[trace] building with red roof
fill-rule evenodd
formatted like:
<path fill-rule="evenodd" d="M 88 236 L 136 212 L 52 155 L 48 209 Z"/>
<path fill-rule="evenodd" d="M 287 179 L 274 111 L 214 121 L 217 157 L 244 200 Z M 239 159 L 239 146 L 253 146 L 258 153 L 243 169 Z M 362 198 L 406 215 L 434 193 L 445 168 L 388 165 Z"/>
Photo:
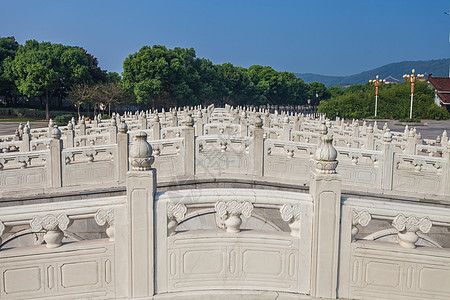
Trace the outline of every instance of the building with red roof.
<path fill-rule="evenodd" d="M 435 103 L 440 106 L 446 108 L 450 113 L 450 77 L 434 77 L 430 74 L 428 78 L 428 81 L 435 90 Z"/>

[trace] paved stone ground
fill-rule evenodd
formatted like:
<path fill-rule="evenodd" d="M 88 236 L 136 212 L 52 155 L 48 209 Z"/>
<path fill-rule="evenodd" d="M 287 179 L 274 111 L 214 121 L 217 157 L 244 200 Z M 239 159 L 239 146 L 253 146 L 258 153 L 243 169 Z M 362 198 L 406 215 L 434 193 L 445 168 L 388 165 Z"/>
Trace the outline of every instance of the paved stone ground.
<path fill-rule="evenodd" d="M 450 120 L 443 121 L 427 120 L 422 121 L 423 126 L 417 126 L 411 125 L 409 128 L 416 127 L 418 132 L 421 132 L 422 138 L 431 139 L 435 139 L 437 136 L 442 134 L 443 130 L 447 130 L 450 136 Z M 0 122 L 0 135 L 14 134 L 15 130 L 18 128 L 19 122 Z M 387 121 L 389 128 L 393 131 L 403 131 L 405 126 L 394 125 L 398 121 L 388 120 L 377 120 L 378 126 L 380 129 L 384 124 Z M 31 128 L 38 128 L 47 126 L 47 122 L 30 122 Z M 373 121 L 368 121 L 367 124 L 373 124 Z"/>
<path fill-rule="evenodd" d="M 7 135 L 14 134 L 15 130 L 18 129 L 19 123 L 21 122 L 0 122 L 0 135 Z M 46 122 L 30 122 L 31 129 L 32 128 L 39 128 L 46 127 L 48 123 Z M 24 124 L 27 122 L 23 123 Z"/>
<path fill-rule="evenodd" d="M 420 125 L 409 125 L 409 129 L 416 127 L 417 131 L 422 135 L 422 138 L 429 139 L 436 139 L 436 137 L 442 135 L 443 130 L 447 130 L 447 133 L 450 134 L 450 120 L 441 121 L 431 120 L 423 120 Z M 405 125 L 395 125 L 399 121 L 391 120 L 377 120 L 378 128 L 383 128 L 384 123 L 388 122 L 388 127 L 393 131 L 400 132 L 404 131 Z M 373 121 L 367 121 L 367 124 L 373 124 Z"/>

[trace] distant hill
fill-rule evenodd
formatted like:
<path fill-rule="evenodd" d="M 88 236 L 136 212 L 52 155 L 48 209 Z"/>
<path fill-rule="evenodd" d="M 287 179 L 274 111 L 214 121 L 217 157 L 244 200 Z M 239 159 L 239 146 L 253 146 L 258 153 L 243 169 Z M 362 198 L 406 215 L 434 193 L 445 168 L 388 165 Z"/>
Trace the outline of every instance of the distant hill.
<path fill-rule="evenodd" d="M 383 79 L 390 75 L 395 78 L 401 80 L 404 74 L 410 74 L 413 67 L 416 71 L 416 74 L 431 73 L 435 76 L 449 76 L 449 71 L 450 59 L 438 59 L 440 60 L 418 61 L 407 61 L 388 64 L 381 67 L 353 75 L 345 76 L 330 76 L 307 73 L 295 73 L 296 76 L 303 79 L 307 83 L 315 81 L 321 82 L 328 86 L 343 86 L 355 84 L 363 84 L 367 82 L 371 79 L 374 79 L 376 75 Z"/>

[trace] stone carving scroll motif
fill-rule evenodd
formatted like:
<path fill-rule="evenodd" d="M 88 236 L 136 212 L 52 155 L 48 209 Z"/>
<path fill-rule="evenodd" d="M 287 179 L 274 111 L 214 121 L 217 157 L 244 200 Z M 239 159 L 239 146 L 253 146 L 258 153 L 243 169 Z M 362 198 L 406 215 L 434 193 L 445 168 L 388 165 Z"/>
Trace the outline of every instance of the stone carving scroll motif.
<path fill-rule="evenodd" d="M 359 231 L 357 225 L 366 226 L 368 225 L 371 219 L 371 217 L 370 213 L 366 210 L 358 211 L 354 209 L 352 211 L 352 229 L 351 233 L 352 237 L 352 241 L 353 241 L 357 240 L 355 238 Z"/>
<path fill-rule="evenodd" d="M 112 208 L 108 210 L 104 209 L 98 209 L 95 215 L 94 214 L 94 218 L 97 224 L 101 226 L 108 224 L 109 226 L 106 230 L 106 234 L 108 235 L 109 239 L 109 241 L 115 241 L 114 217 L 114 209 Z"/>
<path fill-rule="evenodd" d="M 168 235 L 170 236 L 175 234 L 176 232 L 176 226 L 177 228 L 179 222 L 183 220 L 187 211 L 187 207 L 182 203 L 179 203 L 175 204 L 169 203 L 167 207 L 168 227 Z"/>
<path fill-rule="evenodd" d="M 1 238 L 2 236 L 5 231 L 6 227 L 2 221 L 0 219 L 0 247 L 2 243 L 2 238 Z"/>
<path fill-rule="evenodd" d="M 58 215 L 49 214 L 42 217 L 40 216 L 34 216 L 30 224 L 31 228 L 33 232 L 37 232 L 42 230 L 46 231 L 44 238 L 47 248 L 54 248 L 58 247 L 62 245 L 62 239 L 64 238 L 64 234 L 62 231 L 67 229 L 68 225 L 69 227 L 70 220 L 66 214 L 62 213 Z"/>
<path fill-rule="evenodd" d="M 282 206 L 280 210 L 281 216 L 284 221 L 289 222 L 289 226 L 291 229 L 291 235 L 295 237 L 300 237 L 301 215 L 301 205 L 299 204 L 293 205 L 293 206 L 289 204 L 286 204 Z"/>
<path fill-rule="evenodd" d="M 215 206 L 215 210 L 218 216 L 223 220 L 225 220 L 226 231 L 230 233 L 236 233 L 240 231 L 240 226 L 242 222 L 241 215 L 247 218 L 250 217 L 253 209 L 253 205 L 248 201 L 241 202 L 236 200 L 226 202 L 221 200 L 217 202 Z"/>
<path fill-rule="evenodd" d="M 420 231 L 424 233 L 428 233 L 432 227 L 432 223 L 428 217 L 419 218 L 415 216 L 411 216 L 407 217 L 402 214 L 398 214 L 394 219 L 392 223 L 393 227 L 399 231 L 398 238 L 399 244 L 403 247 L 411 249 L 416 248 L 415 243 L 418 241 L 419 237 L 416 232 Z"/>

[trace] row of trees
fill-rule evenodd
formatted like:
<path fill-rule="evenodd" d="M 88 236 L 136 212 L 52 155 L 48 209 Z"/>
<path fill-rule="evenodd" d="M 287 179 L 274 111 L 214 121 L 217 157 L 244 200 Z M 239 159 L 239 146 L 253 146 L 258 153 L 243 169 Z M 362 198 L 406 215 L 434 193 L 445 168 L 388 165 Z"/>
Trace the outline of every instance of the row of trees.
<path fill-rule="evenodd" d="M 344 118 L 354 119 L 373 118 L 375 106 L 375 88 L 366 83 L 365 85 L 353 85 L 345 89 L 334 87 L 327 89 L 331 94 L 331 99 L 321 102 L 318 108 L 320 112 L 326 113 L 328 117 L 333 118 L 337 116 Z M 377 118 L 390 119 L 404 119 L 409 118 L 410 102 L 410 84 L 407 83 L 403 84 L 390 84 L 380 87 L 378 101 Z M 434 90 L 425 82 L 416 82 L 415 87 L 413 107 L 413 117 L 421 119 L 448 119 L 449 117 L 447 110 L 438 106 L 434 102 Z"/>
<path fill-rule="evenodd" d="M 156 108 L 177 106 L 206 104 L 257 105 L 298 105 L 307 104 L 309 98 L 312 105 L 317 104 L 319 100 L 329 98 L 330 94 L 324 84 L 318 82 L 307 84 L 290 72 L 278 72 L 271 67 L 255 65 L 248 68 L 236 67 L 229 63 L 217 65 L 204 58 L 197 58 L 194 49 L 175 48 L 171 49 L 158 45 L 152 47 L 144 46 L 137 52 L 128 56 L 124 61 L 122 77 L 116 73 L 109 73 L 99 68 L 97 59 L 82 48 L 32 40 L 26 41 L 24 45 L 20 45 L 12 38 L 0 38 L 0 96 L 4 96 L 9 103 L 18 96 L 31 97 L 40 97 L 45 104 L 48 118 L 49 101 L 54 98 L 71 100 L 80 110 L 81 106 L 97 108 L 112 105 L 116 106 L 124 103 Z"/>
<path fill-rule="evenodd" d="M 187 49 L 180 48 L 168 49 L 164 46 L 156 45 L 152 47 L 145 46 L 125 59 L 122 84 L 123 88 L 136 96 L 136 101 L 140 103 L 149 104 L 154 107 L 162 107 L 207 104 L 213 103 L 221 105 L 227 104 L 234 105 L 264 105 L 268 104 L 279 105 L 291 104 L 296 105 L 306 104 L 309 97 L 313 102 L 319 99 L 323 99 L 329 95 L 324 84 L 318 82 L 309 85 L 292 73 L 286 72 L 279 72 L 268 66 L 255 65 L 248 68 L 236 67 L 229 63 L 215 65 L 209 60 L 202 58 L 197 58 L 193 48 Z M 315 97 L 316 92 L 321 96 Z"/>
<path fill-rule="evenodd" d="M 61 101 L 71 93 L 74 97 L 72 98 L 75 103 L 84 104 L 92 103 L 93 97 L 88 97 L 90 102 L 85 102 L 76 97 L 75 91 L 83 87 L 93 90 L 94 85 L 97 92 L 96 97 L 103 95 L 113 86 L 117 87 L 120 80 L 119 74 L 109 74 L 98 66 L 98 60 L 92 55 L 82 48 L 47 42 L 38 42 L 34 40 L 27 40 L 24 45 L 19 45 L 14 38 L 0 38 L 0 96 L 4 96 L 7 103 L 19 96 L 28 97 L 40 97 L 41 101 L 45 103 L 47 120 L 49 116 L 49 104 L 51 99 L 56 98 Z"/>
<path fill-rule="evenodd" d="M 268 66 L 255 65 L 248 68 L 234 66 L 230 63 L 216 65 L 206 58 L 197 58 L 194 49 L 177 48 L 171 49 L 159 45 L 142 47 L 139 51 L 128 56 L 124 61 L 122 77 L 116 73 L 109 73 L 99 68 L 97 59 L 82 48 L 32 40 L 26 41 L 24 45 L 20 45 L 12 38 L 0 38 L 0 96 L 4 96 L 8 102 L 18 96 L 31 97 L 40 97 L 45 103 L 48 118 L 49 103 L 51 98 L 69 99 L 77 106 L 79 114 L 81 105 L 95 109 L 128 104 L 155 108 L 191 105 L 226 104 L 235 105 L 317 105 L 321 99 L 319 110 L 331 117 L 339 116 L 346 118 L 366 118 L 374 115 L 374 90 L 370 85 L 354 85 L 344 90 L 337 87 L 326 88 L 324 84 L 316 82 L 306 84 L 303 80 L 288 72 L 279 72 Z M 380 90 L 378 109 L 378 116 L 382 118 L 407 118 L 409 109 L 409 85 L 401 84 L 383 86 Z M 418 118 L 448 118 L 448 113 L 433 103 L 434 92 L 423 82 L 417 82 L 414 105 L 414 116 Z"/>

